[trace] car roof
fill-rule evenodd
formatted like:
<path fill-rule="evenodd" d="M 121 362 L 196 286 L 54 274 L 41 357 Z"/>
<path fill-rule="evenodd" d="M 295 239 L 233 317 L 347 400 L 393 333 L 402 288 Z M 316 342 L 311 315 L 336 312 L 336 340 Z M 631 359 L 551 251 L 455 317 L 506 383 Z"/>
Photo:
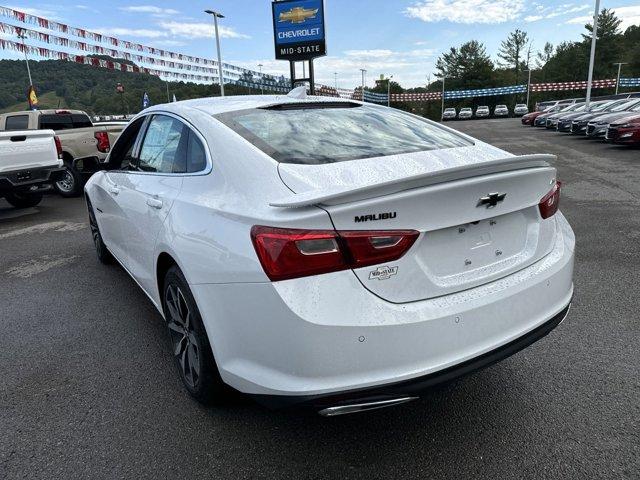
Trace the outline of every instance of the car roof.
<path fill-rule="evenodd" d="M 361 102 L 349 99 L 344 99 L 336 97 L 331 97 L 311 96 L 304 98 L 296 98 L 283 95 L 241 95 L 243 96 L 211 97 L 188 100 L 166 104 L 162 104 L 151 107 L 143 111 L 146 113 L 157 110 L 173 111 L 177 113 L 183 112 L 186 110 L 197 110 L 210 115 L 215 115 L 230 112 L 251 109 L 290 104 L 339 103 L 352 104 L 354 103 L 361 104 Z"/>

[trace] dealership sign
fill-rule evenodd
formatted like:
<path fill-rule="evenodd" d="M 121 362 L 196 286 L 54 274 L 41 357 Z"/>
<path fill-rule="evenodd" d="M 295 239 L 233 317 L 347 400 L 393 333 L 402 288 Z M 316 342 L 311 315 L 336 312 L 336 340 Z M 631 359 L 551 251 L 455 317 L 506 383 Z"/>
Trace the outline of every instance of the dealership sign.
<path fill-rule="evenodd" d="M 323 0 L 285 0 L 272 3 L 273 14 L 275 49 L 276 59 L 294 61 L 307 60 L 326 55 L 324 12 Z"/>

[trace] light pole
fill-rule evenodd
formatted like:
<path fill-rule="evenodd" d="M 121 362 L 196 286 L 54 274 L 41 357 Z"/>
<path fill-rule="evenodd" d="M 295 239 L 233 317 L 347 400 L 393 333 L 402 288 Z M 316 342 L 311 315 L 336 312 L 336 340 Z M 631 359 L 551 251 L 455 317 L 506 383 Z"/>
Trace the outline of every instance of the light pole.
<path fill-rule="evenodd" d="M 592 32 L 592 36 L 589 67 L 587 85 L 587 89 L 585 106 L 585 110 L 588 111 L 590 106 L 593 75 L 594 63 L 596 46 L 597 36 L 598 23 L 600 0 L 596 0 L 594 18 Z"/>
<path fill-rule="evenodd" d="M 362 84 L 361 89 L 362 97 L 362 101 L 365 102 L 364 94 L 365 82 L 365 77 L 367 70 L 365 69 L 360 69 L 360 70 L 362 74 Z"/>
<path fill-rule="evenodd" d="M 334 72 L 334 77 L 335 87 L 336 93 L 338 90 L 338 85 L 337 81 L 338 73 L 336 72 Z"/>
<path fill-rule="evenodd" d="M 530 94 L 531 76 L 531 71 L 530 69 L 525 72 L 528 72 L 528 76 L 527 93 L 527 98 L 526 103 L 528 109 L 529 106 Z"/>
<path fill-rule="evenodd" d="M 260 76 L 260 80 L 261 92 L 262 96 L 264 93 L 264 88 L 263 83 L 262 70 L 263 64 L 258 64 Z"/>
<path fill-rule="evenodd" d="M 393 76 L 392 74 L 387 80 L 388 86 L 388 107 L 390 107 L 390 89 L 391 79 L 395 78 Z"/>
<path fill-rule="evenodd" d="M 616 89 L 615 93 L 617 96 L 619 89 L 620 80 L 621 72 L 621 68 L 623 65 L 627 65 L 629 63 L 627 63 L 618 62 L 613 64 L 618 66 L 617 78 L 616 85 Z"/>
<path fill-rule="evenodd" d="M 218 58 L 219 80 L 220 84 L 221 96 L 223 97 L 225 96 L 224 89 L 224 84 L 222 63 L 221 56 L 220 40 L 218 26 L 218 18 L 226 18 L 218 12 L 211 10 L 205 10 L 205 13 L 212 15 L 214 19 L 215 34 L 216 38 L 217 54 Z"/>
<path fill-rule="evenodd" d="M 445 78 L 443 75 L 442 80 L 442 94 L 441 113 L 441 121 L 443 118 L 444 111 L 445 97 Z"/>
<path fill-rule="evenodd" d="M 33 84 L 30 69 L 29 62 L 27 54 L 27 49 L 25 43 L 26 36 L 25 36 L 24 32 L 21 28 L 19 31 L 18 29 L 18 38 L 21 39 L 21 42 L 23 46 L 23 52 L 24 52 L 27 69 L 29 82 L 30 87 L 33 87 Z"/>

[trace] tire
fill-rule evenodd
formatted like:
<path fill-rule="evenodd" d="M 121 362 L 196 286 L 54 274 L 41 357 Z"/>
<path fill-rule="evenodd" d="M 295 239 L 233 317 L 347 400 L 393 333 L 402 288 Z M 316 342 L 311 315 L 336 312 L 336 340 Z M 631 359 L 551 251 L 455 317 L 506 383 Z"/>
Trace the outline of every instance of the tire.
<path fill-rule="evenodd" d="M 162 304 L 166 319 L 173 357 L 181 379 L 185 387 L 191 396 L 199 402 L 206 405 L 219 404 L 229 398 L 230 388 L 225 385 L 220 376 L 198 308 L 183 274 L 177 266 L 173 266 L 168 271 L 164 279 L 162 290 Z"/>
<path fill-rule="evenodd" d="M 80 193 L 82 189 L 82 177 L 78 171 L 74 168 L 65 163 L 63 177 L 61 180 L 54 183 L 55 190 L 62 196 L 66 198 L 77 197 Z"/>
<path fill-rule="evenodd" d="M 89 200 L 87 198 L 87 203 L 89 215 L 89 222 L 92 236 L 98 259 L 101 263 L 107 265 L 113 263 L 113 257 L 104 243 L 99 229 L 93 208 Z"/>
<path fill-rule="evenodd" d="M 22 209 L 27 208 L 33 207 L 37 205 L 41 202 L 43 197 L 42 193 L 10 193 L 5 195 L 6 201 L 16 208 Z"/>

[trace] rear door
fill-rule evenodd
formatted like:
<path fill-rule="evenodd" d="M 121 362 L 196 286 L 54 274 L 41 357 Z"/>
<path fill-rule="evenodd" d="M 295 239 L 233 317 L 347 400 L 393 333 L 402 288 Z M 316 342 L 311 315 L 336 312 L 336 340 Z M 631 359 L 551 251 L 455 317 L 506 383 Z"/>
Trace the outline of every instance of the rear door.
<path fill-rule="evenodd" d="M 158 234 L 175 200 L 181 189 L 186 168 L 189 129 L 179 118 L 163 114 L 157 114 L 150 117 L 140 145 L 135 165 L 120 181 L 119 188 L 118 202 L 123 211 L 123 240 L 126 250 L 125 259 L 126 267 L 146 291 L 152 291 L 155 284 L 155 267 L 154 248 Z"/>

